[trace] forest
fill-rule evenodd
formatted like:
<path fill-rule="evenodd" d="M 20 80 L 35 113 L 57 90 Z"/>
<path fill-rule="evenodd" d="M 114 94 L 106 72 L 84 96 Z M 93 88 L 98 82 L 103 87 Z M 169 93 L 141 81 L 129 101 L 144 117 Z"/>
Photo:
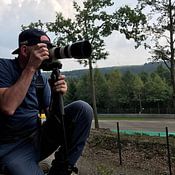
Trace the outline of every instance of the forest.
<path fill-rule="evenodd" d="M 122 71 L 116 68 L 106 72 L 104 71 L 99 71 L 102 69 L 94 69 L 94 81 L 95 85 L 96 99 L 97 109 L 98 113 L 153 113 L 157 114 L 162 113 L 168 114 L 169 113 L 173 113 L 172 102 L 172 88 L 171 83 L 170 74 L 167 68 L 163 64 L 159 64 L 154 71 L 141 71 L 137 73 L 133 71 L 128 70 Z M 91 99 L 89 75 L 88 71 L 84 71 L 84 73 L 78 76 L 67 76 L 68 87 L 68 91 L 64 98 L 65 105 L 75 100 L 84 100 L 92 105 Z"/>

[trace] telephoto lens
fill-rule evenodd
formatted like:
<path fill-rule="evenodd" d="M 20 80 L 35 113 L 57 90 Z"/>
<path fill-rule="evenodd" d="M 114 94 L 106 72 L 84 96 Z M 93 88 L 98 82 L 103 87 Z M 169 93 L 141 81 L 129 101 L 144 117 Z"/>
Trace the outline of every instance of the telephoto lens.
<path fill-rule="evenodd" d="M 74 58 L 78 59 L 89 58 L 91 54 L 92 50 L 91 45 L 89 42 L 90 41 L 84 40 L 86 41 L 82 41 L 76 42 L 70 45 L 68 45 L 64 47 L 54 47 L 49 50 L 51 59 L 53 60 L 67 58 Z"/>
<path fill-rule="evenodd" d="M 70 45 L 66 45 L 65 47 L 57 47 L 59 46 L 49 48 L 49 57 L 51 57 L 47 60 L 44 60 L 41 65 L 40 68 L 44 70 L 45 71 L 49 71 L 54 69 L 52 68 L 57 68 L 61 69 L 62 66 L 60 62 L 59 63 L 59 59 L 69 58 L 82 59 L 89 58 L 91 56 L 92 50 L 91 43 L 90 45 L 89 41 L 85 40 L 86 41 L 82 41 L 76 42 Z"/>

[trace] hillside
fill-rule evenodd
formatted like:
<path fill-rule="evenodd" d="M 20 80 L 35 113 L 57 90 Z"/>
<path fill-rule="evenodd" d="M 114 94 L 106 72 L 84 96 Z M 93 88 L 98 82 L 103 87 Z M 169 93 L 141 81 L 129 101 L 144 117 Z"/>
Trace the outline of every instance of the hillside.
<path fill-rule="evenodd" d="M 141 72 L 144 72 L 149 73 L 154 72 L 157 68 L 158 66 L 162 64 L 165 68 L 165 65 L 161 62 L 149 62 L 151 63 L 146 63 L 143 65 L 139 65 L 123 66 L 117 66 L 111 67 L 99 68 L 100 71 L 104 74 L 108 73 L 114 70 L 118 70 L 122 73 L 127 72 L 125 71 L 129 71 L 135 74 L 137 74 Z M 72 77 L 77 78 L 81 76 L 86 73 L 88 73 L 88 69 L 84 69 L 80 70 L 66 71 L 65 71 L 61 73 L 67 76 L 65 77 Z M 47 76 L 48 76 L 51 74 L 47 72 Z"/>
<path fill-rule="evenodd" d="M 127 72 L 125 71 L 129 71 L 135 74 L 137 74 L 141 72 L 144 72 L 149 73 L 154 72 L 157 68 L 158 66 L 162 64 L 164 67 L 165 65 L 161 62 L 156 62 L 158 63 L 149 62 L 151 63 L 146 63 L 143 65 L 139 65 L 123 66 L 117 66 L 111 67 L 99 68 L 100 71 L 105 74 L 105 73 L 109 73 L 109 72 L 114 70 L 118 70 L 122 73 Z M 81 70 L 67 71 L 63 73 L 68 77 L 78 77 L 88 72 L 88 69 L 83 69 L 85 70 Z"/>

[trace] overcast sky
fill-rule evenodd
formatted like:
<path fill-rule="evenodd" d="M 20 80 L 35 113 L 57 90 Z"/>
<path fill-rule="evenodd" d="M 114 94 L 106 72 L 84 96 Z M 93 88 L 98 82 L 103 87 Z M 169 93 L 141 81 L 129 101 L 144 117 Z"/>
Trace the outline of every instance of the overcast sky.
<path fill-rule="evenodd" d="M 72 0 L 0 0 L 0 57 L 7 58 L 14 58 L 14 55 L 11 55 L 11 52 L 17 47 L 18 35 L 21 30 L 21 25 L 27 25 L 40 19 L 44 22 L 55 21 L 55 16 L 56 12 L 62 12 L 65 17 L 72 18 L 73 14 Z M 142 48 L 136 49 L 134 48 L 135 42 L 126 40 L 124 36 L 116 32 L 115 32 L 105 40 L 106 48 L 110 54 L 107 60 L 102 61 L 98 61 L 95 67 L 102 67 L 130 65 L 140 65 L 148 62 L 149 53 Z M 81 69 L 84 67 L 78 63 L 77 63 L 75 59 L 71 59 L 67 60 L 61 60 L 63 66 L 62 70 L 67 71 L 77 69 Z M 118 7 L 122 5 L 127 4 L 131 6 L 137 1 L 135 0 L 114 0 L 115 4 L 114 8 Z M 81 2 L 81 0 L 77 0 L 77 2 Z"/>

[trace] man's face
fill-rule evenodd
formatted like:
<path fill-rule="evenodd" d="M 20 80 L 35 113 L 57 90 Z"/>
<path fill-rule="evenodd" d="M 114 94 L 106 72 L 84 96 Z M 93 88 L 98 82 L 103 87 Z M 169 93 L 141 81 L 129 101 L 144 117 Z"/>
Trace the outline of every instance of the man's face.
<path fill-rule="evenodd" d="M 23 58 L 22 59 L 23 65 L 26 65 L 30 58 L 31 54 L 33 54 L 34 49 L 37 49 L 37 44 L 40 43 L 44 43 L 48 45 L 47 48 L 50 48 L 51 42 L 50 44 L 50 40 L 47 36 L 43 35 L 40 37 L 40 42 L 39 42 L 34 45 L 29 46 L 27 45 L 22 45 L 20 48 L 20 52 L 19 57 Z"/>

